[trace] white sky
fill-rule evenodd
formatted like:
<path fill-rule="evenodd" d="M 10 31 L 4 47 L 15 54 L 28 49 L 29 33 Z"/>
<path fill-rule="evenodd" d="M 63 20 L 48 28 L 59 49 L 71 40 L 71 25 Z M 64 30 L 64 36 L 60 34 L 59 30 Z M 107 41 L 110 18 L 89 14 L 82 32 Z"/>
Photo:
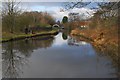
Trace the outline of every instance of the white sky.
<path fill-rule="evenodd" d="M 51 14 L 56 20 L 56 21 L 60 20 L 61 21 L 64 16 L 69 16 L 67 15 L 71 12 L 79 13 L 79 14 L 82 18 L 86 18 L 91 16 L 89 15 L 93 15 L 94 11 L 88 8 L 92 6 L 97 6 L 97 5 L 93 3 L 94 4 L 87 6 L 89 7 L 80 8 L 76 8 L 68 10 L 66 10 L 65 11 L 64 6 L 66 3 L 60 2 L 24 2 L 19 5 L 23 8 L 22 9 L 29 11 L 37 11 L 41 12 L 41 11 L 43 12 L 47 12 Z M 65 12 L 61 12 L 61 8 L 62 10 Z"/>
<path fill-rule="evenodd" d="M 111 1 L 111 0 L 84 0 L 82 1 L 88 2 L 90 2 L 91 1 L 92 3 L 86 7 L 82 8 L 75 8 L 71 10 L 63 11 L 65 12 L 60 12 L 60 9 L 64 9 L 64 5 L 66 2 L 75 1 L 73 2 L 77 1 L 81 1 L 82 0 L 14 0 L 18 2 L 21 1 L 21 4 L 19 5 L 22 9 L 23 11 L 27 11 L 25 10 L 30 11 L 37 11 L 42 12 L 40 11 L 45 12 L 47 12 L 51 14 L 56 20 L 56 21 L 59 20 L 61 21 L 64 16 L 69 16 L 67 15 L 71 12 L 74 12 L 79 13 L 80 16 L 85 19 L 85 18 L 90 17 L 90 15 L 92 16 L 95 11 L 90 9 L 92 7 L 98 7 L 95 2 L 100 2 Z M 120 1 L 120 0 L 112 0 L 113 1 Z M 9 1 L 7 0 L 1 0 L 4 1 Z"/>
<path fill-rule="evenodd" d="M 78 1 L 89 2 L 106 2 L 104 1 L 116 2 L 120 1 L 120 0 L 16 0 L 14 1 L 21 2 L 19 1 L 26 2 L 74 2 Z M 8 0 L 0 0 L 1 1 L 3 2 L 6 1 Z"/>

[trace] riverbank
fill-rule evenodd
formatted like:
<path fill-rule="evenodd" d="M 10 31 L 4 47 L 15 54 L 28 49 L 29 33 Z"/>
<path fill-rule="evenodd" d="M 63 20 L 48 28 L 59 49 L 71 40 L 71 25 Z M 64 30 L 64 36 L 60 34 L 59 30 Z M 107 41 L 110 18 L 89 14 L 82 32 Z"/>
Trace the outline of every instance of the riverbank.
<path fill-rule="evenodd" d="M 52 30 L 50 31 L 43 31 L 32 34 L 31 32 L 30 34 L 18 33 L 10 34 L 9 32 L 9 34 L 4 32 L 2 35 L 2 40 L 1 38 L 0 42 L 6 42 L 10 41 L 23 39 L 35 37 L 39 36 L 50 35 L 56 35 L 58 32 L 58 30 Z"/>
<path fill-rule="evenodd" d="M 78 29 L 72 30 L 71 35 L 76 35 L 81 37 L 82 36 L 86 37 L 92 40 L 91 42 L 90 40 L 90 42 L 96 50 L 96 52 L 97 50 L 99 54 L 100 52 L 100 55 L 104 55 L 109 57 L 113 62 L 114 66 L 118 67 L 119 70 L 120 66 L 118 58 L 119 60 L 120 58 L 120 57 L 118 53 L 118 39 L 119 41 L 118 34 L 119 36 L 118 31 L 119 30 L 115 27 L 111 27 L 113 28 L 103 28 L 99 29 L 101 28 L 96 29 L 98 28 L 94 29 L 84 29 L 82 30 Z M 120 75 L 120 72 L 118 72 L 118 75 Z"/>

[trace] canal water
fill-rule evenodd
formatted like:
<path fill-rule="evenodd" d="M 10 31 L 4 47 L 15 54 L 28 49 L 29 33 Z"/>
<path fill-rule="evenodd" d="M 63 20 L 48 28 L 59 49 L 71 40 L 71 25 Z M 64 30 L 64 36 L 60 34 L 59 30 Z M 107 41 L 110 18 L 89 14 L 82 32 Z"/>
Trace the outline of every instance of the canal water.
<path fill-rule="evenodd" d="M 95 50 L 91 44 L 86 42 L 82 40 L 78 40 L 74 37 L 70 36 L 66 36 L 62 33 L 60 33 L 54 36 L 50 36 L 38 37 L 30 39 L 16 41 L 8 42 L 2 44 L 2 48 L 3 66 L 3 77 L 6 78 L 114 78 L 118 77 L 116 75 L 117 71 L 115 67 L 113 67 L 111 59 L 110 59 L 107 57 L 102 55 L 102 56 Z"/>

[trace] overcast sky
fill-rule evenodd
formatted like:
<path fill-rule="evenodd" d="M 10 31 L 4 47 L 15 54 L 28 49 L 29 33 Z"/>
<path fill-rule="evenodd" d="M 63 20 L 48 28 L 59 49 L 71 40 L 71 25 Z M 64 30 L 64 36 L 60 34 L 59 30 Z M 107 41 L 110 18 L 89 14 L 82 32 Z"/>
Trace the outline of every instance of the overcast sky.
<path fill-rule="evenodd" d="M 83 18 L 89 18 L 91 14 L 91 16 L 92 16 L 94 12 L 94 10 L 89 9 L 92 7 L 96 7 L 98 6 L 94 3 L 91 3 L 91 4 L 85 7 L 81 8 L 76 8 L 68 10 L 65 10 L 64 7 L 66 6 L 63 6 L 67 3 L 65 2 L 23 2 L 19 5 L 26 11 L 26 10 L 29 11 L 37 11 L 42 12 L 40 11 L 45 12 L 47 12 L 51 14 L 56 20 L 56 21 L 60 20 L 61 21 L 64 16 L 69 16 L 67 15 L 71 12 L 79 13 L 79 15 Z"/>
<path fill-rule="evenodd" d="M 80 17 L 84 19 L 89 18 L 94 15 L 92 14 L 95 13 L 95 12 L 96 11 L 89 8 L 98 7 L 96 3 L 97 2 L 106 2 L 111 0 L 84 0 L 81 1 L 85 2 L 90 2 L 92 3 L 87 6 L 82 8 L 76 8 L 68 10 L 64 10 L 65 5 L 66 3 L 71 1 L 76 2 L 80 1 L 82 0 L 16 0 L 14 1 L 19 1 L 17 2 L 21 1 L 20 8 L 21 6 L 22 10 L 27 11 L 37 11 L 42 12 L 40 11 L 45 12 L 47 12 L 51 14 L 56 20 L 56 21 L 59 20 L 61 21 L 64 16 L 68 16 L 68 14 L 72 12 L 75 13 L 79 13 Z M 2 1 L 6 1 L 8 0 L 4 0 Z M 112 1 L 116 1 L 115 0 L 112 0 Z M 120 0 L 116 0 L 117 1 L 118 1 Z"/>
<path fill-rule="evenodd" d="M 108 1 L 112 2 L 116 2 L 120 1 L 120 0 L 16 0 L 14 1 L 21 2 L 19 1 L 26 2 L 74 2 L 78 1 L 89 2 L 104 2 Z M 4 2 L 9 0 L 2 0 L 3 3 Z M 0 1 L 1 1 L 1 0 L 0 0 Z"/>

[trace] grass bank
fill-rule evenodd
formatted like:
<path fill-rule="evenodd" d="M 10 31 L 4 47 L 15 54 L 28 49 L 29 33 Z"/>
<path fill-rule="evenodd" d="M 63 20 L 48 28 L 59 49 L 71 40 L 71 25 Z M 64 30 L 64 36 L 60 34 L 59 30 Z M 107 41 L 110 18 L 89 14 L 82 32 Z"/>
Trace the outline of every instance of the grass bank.
<path fill-rule="evenodd" d="M 22 39 L 35 37 L 38 36 L 50 35 L 54 35 L 58 33 L 58 30 L 52 30 L 50 31 L 44 31 L 38 32 L 34 34 L 30 33 L 31 34 L 19 33 L 11 33 L 3 32 L 2 35 L 2 39 L 0 39 L 0 42 L 6 42 L 14 40 L 18 40 Z"/>

